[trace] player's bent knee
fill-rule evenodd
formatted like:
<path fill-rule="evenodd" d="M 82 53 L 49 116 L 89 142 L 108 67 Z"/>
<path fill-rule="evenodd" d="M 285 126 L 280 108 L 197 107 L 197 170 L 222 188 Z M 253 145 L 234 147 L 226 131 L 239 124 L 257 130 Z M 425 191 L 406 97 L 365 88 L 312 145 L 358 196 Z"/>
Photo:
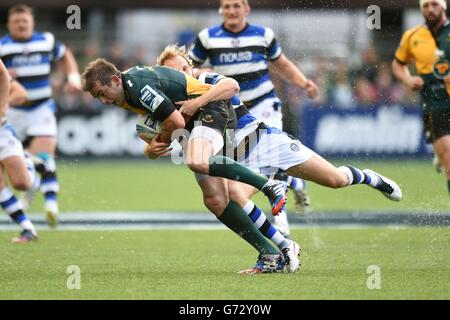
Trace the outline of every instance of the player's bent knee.
<path fill-rule="evenodd" d="M 26 191 L 30 189 L 31 187 L 31 181 L 30 183 L 29 179 L 11 179 L 11 183 L 14 189 L 21 191 Z"/>
<path fill-rule="evenodd" d="M 223 195 L 218 195 L 216 196 L 204 196 L 203 200 L 205 205 L 212 213 L 218 217 L 221 216 L 225 209 L 229 201 L 227 197 Z"/>
<path fill-rule="evenodd" d="M 240 206 L 241 207 L 245 206 L 249 200 L 249 197 L 237 191 L 232 191 L 230 188 L 229 190 L 229 196 L 230 200 L 234 202 Z"/>
<path fill-rule="evenodd" d="M 348 181 L 343 178 L 339 176 L 328 177 L 327 185 L 328 187 L 336 189 L 345 187 L 348 185 Z"/>

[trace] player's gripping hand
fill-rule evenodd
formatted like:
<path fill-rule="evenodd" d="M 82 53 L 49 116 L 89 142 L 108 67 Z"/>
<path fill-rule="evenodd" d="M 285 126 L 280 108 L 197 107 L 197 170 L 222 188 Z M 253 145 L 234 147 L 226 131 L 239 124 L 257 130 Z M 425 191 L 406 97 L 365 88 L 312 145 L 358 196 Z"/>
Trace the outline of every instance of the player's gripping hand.
<path fill-rule="evenodd" d="M 423 88 L 424 84 L 424 82 L 422 78 L 418 76 L 410 76 L 412 77 L 408 77 L 405 81 L 405 83 L 410 89 L 415 91 L 420 90 Z"/>
<path fill-rule="evenodd" d="M 313 99 L 317 97 L 318 95 L 318 88 L 316 84 L 311 80 L 307 80 L 306 84 L 304 90 L 305 88 L 308 98 Z"/>
<path fill-rule="evenodd" d="M 160 135 L 156 135 L 155 138 L 149 141 L 146 140 L 147 144 L 144 148 L 144 153 L 148 158 L 153 160 L 158 158 L 161 156 L 166 156 L 170 155 L 170 152 L 172 149 L 168 143 L 160 142 L 159 139 Z"/>
<path fill-rule="evenodd" d="M 202 103 L 196 98 L 197 99 L 192 99 L 181 101 L 176 102 L 176 104 L 180 106 L 179 112 L 180 112 L 185 119 L 187 123 L 191 117 L 198 112 L 201 107 L 202 107 Z"/>

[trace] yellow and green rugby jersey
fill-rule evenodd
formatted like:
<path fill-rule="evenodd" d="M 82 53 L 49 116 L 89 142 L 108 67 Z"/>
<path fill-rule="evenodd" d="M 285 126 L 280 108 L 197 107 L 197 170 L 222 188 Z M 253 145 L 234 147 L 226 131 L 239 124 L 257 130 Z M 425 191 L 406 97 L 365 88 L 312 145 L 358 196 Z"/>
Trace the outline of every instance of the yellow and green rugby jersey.
<path fill-rule="evenodd" d="M 126 102 L 120 107 L 141 114 L 148 113 L 153 115 L 154 119 L 161 121 L 165 119 L 174 111 L 179 107 L 174 102 L 186 100 L 206 93 L 211 87 L 211 85 L 205 84 L 190 76 L 171 68 L 159 66 L 152 67 L 140 66 L 135 66 L 122 73 L 122 79 Z"/>
<path fill-rule="evenodd" d="M 450 86 L 446 85 L 443 79 L 450 70 L 449 64 L 450 58 L 450 23 L 447 21 L 445 25 L 440 29 L 436 37 L 432 33 L 427 26 L 423 25 L 408 30 L 403 34 L 400 45 L 395 53 L 395 59 L 404 65 L 414 61 L 417 71 L 424 81 L 424 86 L 421 91 L 422 107 L 425 111 L 432 111 L 446 108 L 450 108 Z"/>

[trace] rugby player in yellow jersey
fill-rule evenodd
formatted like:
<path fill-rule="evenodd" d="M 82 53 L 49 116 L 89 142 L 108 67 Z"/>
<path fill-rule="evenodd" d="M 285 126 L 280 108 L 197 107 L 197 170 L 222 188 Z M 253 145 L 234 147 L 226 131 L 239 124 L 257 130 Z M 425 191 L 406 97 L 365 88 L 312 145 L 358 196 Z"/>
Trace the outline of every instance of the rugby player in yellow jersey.
<path fill-rule="evenodd" d="M 171 68 L 157 66 L 153 67 L 136 66 L 122 73 L 114 65 L 103 59 L 98 59 L 88 64 L 82 76 L 83 89 L 99 99 L 103 104 L 115 105 L 140 114 L 149 113 L 154 119 L 162 122 L 161 133 L 149 143 L 169 143 L 172 138 L 172 132 L 176 129 L 185 128 L 191 131 L 187 147 L 187 165 L 194 172 L 248 183 L 265 193 L 271 201 L 274 215 L 278 213 L 285 204 L 285 190 L 284 185 L 257 174 L 229 158 L 216 155 L 223 147 L 227 138 L 227 129 L 236 129 L 236 115 L 229 100 L 231 93 L 211 89 L 211 85 L 204 84 L 192 77 Z M 245 212 L 235 203 L 229 200 L 226 183 L 222 180 L 223 184 L 219 190 L 225 190 L 214 209 L 219 220 L 251 244 L 260 254 L 256 269 L 260 272 L 275 272 L 284 270 L 284 260 L 278 249 L 274 248 L 259 230 L 255 226 Z M 190 99 L 194 100 L 202 106 L 195 114 L 183 118 L 175 102 L 180 102 L 184 105 L 189 104 Z M 169 145 L 162 146 L 163 152 Z"/>
<path fill-rule="evenodd" d="M 425 24 L 408 30 L 403 35 L 399 46 L 395 53 L 395 57 L 392 63 L 393 74 L 409 88 L 420 92 L 421 98 L 421 105 L 424 115 L 424 131 L 427 142 L 432 143 L 437 160 L 434 165 L 438 166 L 442 164 L 444 166 L 448 182 L 448 190 L 450 194 L 450 73 L 450 24 L 446 14 L 447 4 L 445 0 L 420 0 L 420 8 L 425 19 Z M 412 75 L 407 66 L 414 62 L 418 75 Z"/>

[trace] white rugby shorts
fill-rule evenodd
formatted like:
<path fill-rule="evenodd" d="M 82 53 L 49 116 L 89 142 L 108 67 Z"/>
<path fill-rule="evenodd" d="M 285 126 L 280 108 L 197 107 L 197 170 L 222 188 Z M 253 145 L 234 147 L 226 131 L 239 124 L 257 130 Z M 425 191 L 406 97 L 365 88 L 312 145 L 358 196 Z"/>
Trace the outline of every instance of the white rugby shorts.
<path fill-rule="evenodd" d="M 24 153 L 22 145 L 18 139 L 14 135 L 11 125 L 7 124 L 0 128 L 0 162 L 10 157 L 17 156 L 23 157 Z"/>
<path fill-rule="evenodd" d="M 9 123 L 13 126 L 17 136 L 22 143 L 28 136 L 49 136 L 56 137 L 57 133 L 57 125 L 56 118 L 50 104 L 54 102 L 49 101 L 34 109 L 29 111 L 25 111 L 21 109 L 11 108 L 7 111 L 6 116 Z"/>
<path fill-rule="evenodd" d="M 276 173 L 283 172 L 296 165 L 302 164 L 311 158 L 316 153 L 305 146 L 298 140 L 291 137 L 277 128 L 270 127 L 264 130 L 259 130 L 259 137 L 250 135 L 247 152 L 239 154 L 238 161 L 252 170 L 265 175 L 271 175 Z"/>

